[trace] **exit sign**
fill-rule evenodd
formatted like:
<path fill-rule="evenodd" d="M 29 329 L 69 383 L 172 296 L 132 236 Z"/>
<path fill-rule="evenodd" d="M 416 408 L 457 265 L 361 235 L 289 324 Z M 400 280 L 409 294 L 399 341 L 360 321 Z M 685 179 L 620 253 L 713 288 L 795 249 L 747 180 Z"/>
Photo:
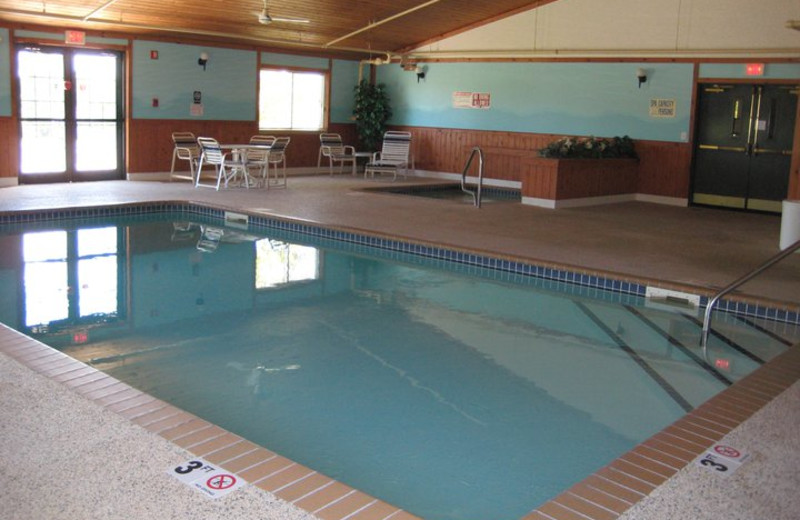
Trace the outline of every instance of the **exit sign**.
<path fill-rule="evenodd" d="M 750 63 L 745 65 L 745 74 L 748 76 L 764 76 L 764 71 L 765 65 L 762 63 Z"/>
<path fill-rule="evenodd" d="M 65 43 L 69 44 L 78 45 L 85 45 L 85 32 L 81 31 L 71 30 L 65 30 Z"/>

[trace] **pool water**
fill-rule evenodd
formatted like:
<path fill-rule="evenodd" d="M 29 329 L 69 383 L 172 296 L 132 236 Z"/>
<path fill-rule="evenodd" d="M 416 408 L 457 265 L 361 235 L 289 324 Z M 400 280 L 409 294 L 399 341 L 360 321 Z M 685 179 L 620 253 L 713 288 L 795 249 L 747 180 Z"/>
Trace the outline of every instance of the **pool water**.
<path fill-rule="evenodd" d="M 226 228 L 217 223 L 170 218 L 162 221 L 143 220 L 0 233 L 5 259 L 18 250 L 21 261 L 5 261 L 0 273 L 3 294 L 17 294 L 20 309 L 0 309 L 0 319 L 125 382 L 289 458 L 429 520 L 517 519 L 644 440 L 783 350 L 800 336 L 794 328 L 717 314 L 707 363 L 698 348 L 699 328 L 696 311 L 672 311 L 635 297 L 607 293 L 484 270 L 466 273 L 462 266 L 405 255 L 354 253 L 327 241 L 324 247 L 301 235 Z"/>
<path fill-rule="evenodd" d="M 463 203 L 474 204 L 474 194 L 464 192 L 459 184 L 446 183 L 442 184 L 409 185 L 394 187 L 371 188 L 367 191 L 373 191 L 396 194 L 452 201 Z M 512 202 L 521 202 L 521 191 L 514 189 L 487 186 L 483 186 L 481 192 L 481 203 Z M 468 189 L 475 191 L 475 185 L 469 185 Z"/>

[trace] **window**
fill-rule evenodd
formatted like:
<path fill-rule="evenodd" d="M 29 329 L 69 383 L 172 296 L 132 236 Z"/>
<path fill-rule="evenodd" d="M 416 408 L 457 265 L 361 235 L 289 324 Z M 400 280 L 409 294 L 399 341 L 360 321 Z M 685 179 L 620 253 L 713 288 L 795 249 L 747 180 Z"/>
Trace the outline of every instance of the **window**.
<path fill-rule="evenodd" d="M 326 74 L 322 72 L 299 72 L 283 70 L 264 69 L 260 71 L 259 112 L 259 128 L 263 130 L 301 130 L 318 131 L 324 128 L 326 80 Z"/>

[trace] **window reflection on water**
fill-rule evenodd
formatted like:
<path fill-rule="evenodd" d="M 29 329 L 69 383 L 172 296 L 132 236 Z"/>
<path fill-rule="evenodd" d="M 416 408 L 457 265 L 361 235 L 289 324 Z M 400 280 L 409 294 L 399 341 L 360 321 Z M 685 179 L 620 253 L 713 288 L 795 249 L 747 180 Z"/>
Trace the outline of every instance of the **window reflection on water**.
<path fill-rule="evenodd" d="M 274 288 L 288 283 L 312 280 L 319 278 L 319 252 L 316 248 L 283 242 L 270 239 L 263 239 L 256 242 L 256 267 L 255 284 L 257 289 Z"/>
<path fill-rule="evenodd" d="M 23 236 L 22 250 L 24 267 L 23 277 L 24 295 L 24 326 L 33 328 L 33 332 L 44 332 L 51 323 L 66 320 L 88 321 L 103 320 L 118 313 L 118 232 L 116 227 L 107 227 L 74 231 L 51 231 L 27 233 Z"/>
<path fill-rule="evenodd" d="M 21 292 L 20 324 L 29 334 L 58 336 L 107 324 L 120 325 L 130 317 L 138 327 L 196 317 L 196 315 L 245 309 L 252 304 L 251 291 L 278 290 L 317 280 L 322 277 L 322 252 L 316 248 L 253 235 L 249 232 L 185 221 L 171 221 L 132 226 L 88 228 L 76 230 L 51 230 L 22 233 L 19 240 L 22 264 L 19 276 Z"/>

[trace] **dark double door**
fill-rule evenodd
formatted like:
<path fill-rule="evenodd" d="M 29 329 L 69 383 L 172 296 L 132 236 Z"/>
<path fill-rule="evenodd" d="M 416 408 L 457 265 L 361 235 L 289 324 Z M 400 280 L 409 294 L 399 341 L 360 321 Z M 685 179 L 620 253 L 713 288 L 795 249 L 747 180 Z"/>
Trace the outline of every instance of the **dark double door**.
<path fill-rule="evenodd" d="M 692 202 L 698 204 L 771 212 L 781 212 L 781 202 L 787 195 L 799 87 L 795 85 L 701 84 L 698 90 L 698 106 L 693 173 Z"/>

